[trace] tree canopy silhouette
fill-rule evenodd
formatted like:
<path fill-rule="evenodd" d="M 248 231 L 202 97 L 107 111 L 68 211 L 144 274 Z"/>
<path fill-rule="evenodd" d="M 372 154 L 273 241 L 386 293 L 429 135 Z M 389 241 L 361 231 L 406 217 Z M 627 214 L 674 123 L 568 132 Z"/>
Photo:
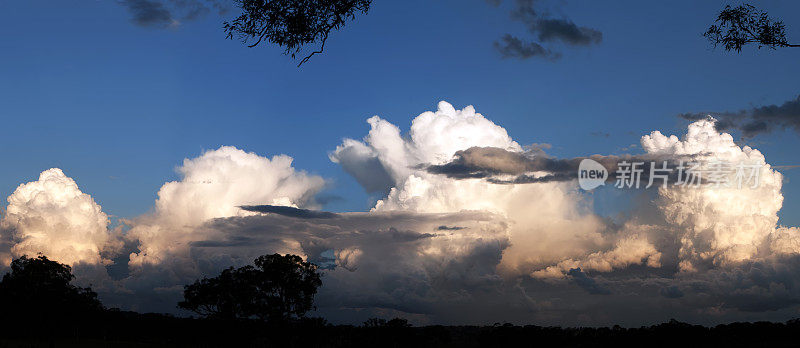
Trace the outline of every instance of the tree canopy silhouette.
<path fill-rule="evenodd" d="M 728 51 L 734 50 L 738 53 L 744 45 L 751 43 L 757 44 L 759 48 L 766 47 L 774 49 L 778 47 L 800 47 L 800 45 L 788 43 L 785 32 L 785 27 L 782 21 L 770 18 L 767 12 L 758 10 L 753 5 L 746 4 L 735 7 L 726 6 L 719 14 L 714 24 L 703 34 L 711 43 L 715 47 L 722 45 Z"/>
<path fill-rule="evenodd" d="M 299 62 L 298 67 L 309 60 L 312 56 L 323 52 L 325 44 L 331 31 L 338 30 L 358 14 L 367 14 L 372 0 L 235 0 L 236 4 L 242 11 L 241 15 L 232 21 L 224 23 L 224 28 L 230 40 L 235 36 L 250 47 L 255 47 L 263 41 L 269 42 L 285 49 L 284 54 L 288 54 L 294 59 L 307 45 L 320 44 L 319 49 L 312 52 L 306 56 Z"/>
<path fill-rule="evenodd" d="M 317 265 L 304 261 L 299 256 L 274 254 L 259 257 L 254 261 L 255 266 L 246 266 L 234 269 L 233 267 L 223 270 L 219 276 L 211 278 L 204 278 L 184 287 L 184 300 L 178 303 L 179 308 L 186 309 L 205 317 L 223 319 L 255 318 L 272 321 L 284 321 L 302 317 L 313 308 L 313 300 L 318 288 L 322 284 Z"/>
<path fill-rule="evenodd" d="M 40 317 L 87 314 L 102 310 L 103 307 L 96 294 L 91 288 L 82 288 L 70 284 L 74 277 L 70 266 L 50 260 L 42 254 L 35 258 L 21 257 L 12 261 L 10 272 L 4 275 L 0 284 L 0 307 L 4 316 L 25 317 Z"/>
<path fill-rule="evenodd" d="M 388 321 L 384 319 L 380 318 L 370 318 L 363 323 L 361 327 L 368 328 L 390 327 L 393 328 L 405 328 L 413 326 L 406 319 L 397 317 Z"/>

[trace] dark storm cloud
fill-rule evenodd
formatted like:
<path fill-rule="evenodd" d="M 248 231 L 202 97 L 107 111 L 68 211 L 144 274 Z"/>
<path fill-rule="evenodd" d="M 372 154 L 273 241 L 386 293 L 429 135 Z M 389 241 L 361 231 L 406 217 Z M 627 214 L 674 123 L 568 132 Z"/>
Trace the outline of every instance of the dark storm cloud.
<path fill-rule="evenodd" d="M 535 57 L 541 57 L 550 60 L 556 60 L 560 58 L 561 54 L 548 49 L 535 42 L 524 42 L 520 39 L 510 34 L 506 34 L 499 40 L 494 42 L 494 46 L 503 58 L 516 58 L 525 59 Z"/>
<path fill-rule="evenodd" d="M 661 288 L 659 291 L 660 295 L 667 298 L 680 298 L 684 296 L 684 293 L 676 286 L 669 286 L 667 287 Z"/>
<path fill-rule="evenodd" d="M 375 193 L 379 192 L 386 195 L 394 185 L 394 181 L 391 176 L 376 155 L 370 156 L 363 156 L 361 147 L 349 146 L 336 153 L 336 162 L 339 163 L 346 172 L 355 178 L 358 183 L 369 193 Z"/>
<path fill-rule="evenodd" d="M 450 308 L 461 308 L 474 303 L 477 307 L 486 302 L 485 297 L 496 298 L 493 294 L 503 281 L 495 272 L 504 251 L 509 245 L 505 222 L 500 216 L 483 212 L 467 212 L 440 214 L 432 214 L 401 212 L 375 212 L 371 213 L 340 213 L 336 219 L 308 219 L 276 214 L 271 214 L 214 219 L 195 231 L 205 239 L 191 243 L 191 251 L 186 255 L 213 274 L 226 267 L 247 264 L 259 255 L 276 252 L 290 252 L 307 256 L 309 260 L 328 264 L 323 287 L 315 300 L 321 313 L 337 312 L 351 318 L 374 308 L 398 311 L 400 316 L 415 313 L 434 317 L 448 314 Z M 463 229 L 436 231 L 437 226 L 463 226 Z M 182 258 L 172 258 L 168 262 L 179 262 Z M 500 297 L 496 301 L 508 301 L 508 297 Z"/>
<path fill-rule="evenodd" d="M 751 313 L 774 311 L 794 306 L 800 303 L 800 281 L 797 275 L 800 270 L 800 255 L 773 255 L 761 260 L 742 262 L 732 269 L 716 269 L 710 270 L 702 277 L 683 279 L 681 287 L 684 300 L 695 306 L 708 306 L 711 299 L 717 302 L 719 307 Z"/>
<path fill-rule="evenodd" d="M 334 218 L 338 216 L 336 213 L 303 209 L 285 206 L 263 205 L 247 205 L 238 207 L 247 211 L 263 213 L 272 213 L 290 217 L 305 219 L 327 219 Z"/>
<path fill-rule="evenodd" d="M 602 42 L 602 33 L 598 30 L 586 27 L 580 27 L 568 19 L 560 19 L 548 18 L 534 8 L 535 0 L 516 0 L 516 9 L 512 11 L 511 18 L 520 21 L 526 25 L 528 29 L 532 34 L 536 35 L 539 41 L 546 42 L 560 41 L 569 45 L 573 45 L 577 46 L 594 44 Z"/>
<path fill-rule="evenodd" d="M 455 231 L 465 229 L 466 227 L 455 226 L 451 226 L 441 225 L 436 228 L 437 231 Z"/>
<path fill-rule="evenodd" d="M 512 179 L 505 179 L 490 178 L 486 181 L 496 184 L 523 184 L 538 183 L 557 182 L 573 180 L 577 179 L 577 173 L 556 173 L 552 174 L 543 176 L 525 175 L 520 175 Z"/>
<path fill-rule="evenodd" d="M 540 43 L 545 42 L 549 43 L 558 42 L 571 46 L 586 46 L 602 42 L 603 35 L 601 31 L 591 28 L 577 25 L 568 18 L 552 18 L 534 6 L 539 1 L 531 0 L 517 0 L 511 14 L 512 19 L 523 23 L 527 29 L 538 41 L 527 41 L 512 35 L 507 34 L 494 43 L 494 47 L 499 51 L 504 58 L 516 58 L 525 59 L 535 57 L 539 57 L 551 60 L 559 59 L 561 54 L 544 47 Z M 499 4 L 500 1 L 488 1 L 491 5 Z"/>
<path fill-rule="evenodd" d="M 228 6 L 222 0 L 172 0 L 168 1 L 152 0 L 120 0 L 119 3 L 126 8 L 131 15 L 132 22 L 140 26 L 164 28 L 178 24 L 182 21 L 187 21 L 199 18 L 209 13 L 213 10 L 221 15 L 228 11 Z"/>
<path fill-rule="evenodd" d="M 694 121 L 705 119 L 712 115 L 717 121 L 715 127 L 720 131 L 732 130 L 733 129 L 741 131 L 743 137 L 748 138 L 752 137 L 761 133 L 767 133 L 775 130 L 794 129 L 796 132 L 800 132 L 800 95 L 795 99 L 787 101 L 780 105 L 770 105 L 741 110 L 737 112 L 728 111 L 720 112 L 710 112 L 688 113 L 680 114 L 679 117 L 687 120 Z"/>
<path fill-rule="evenodd" d="M 146 26 L 165 27 L 170 25 L 175 22 L 171 13 L 161 2 L 148 0 L 124 0 L 119 3 L 126 7 L 129 12 L 132 16 L 131 20 L 136 24 L 142 26 Z"/>
<path fill-rule="evenodd" d="M 662 165 L 662 161 L 648 156 L 609 156 L 597 155 L 565 159 L 552 158 L 543 153 L 541 149 L 534 149 L 524 153 L 515 152 L 493 147 L 473 147 L 466 150 L 456 151 L 453 161 L 440 165 L 431 165 L 424 168 L 430 173 L 444 175 L 456 179 L 467 179 L 474 178 L 485 179 L 489 182 L 497 184 L 520 184 L 576 180 L 580 162 L 584 159 L 589 158 L 603 165 L 608 171 L 607 181 L 611 181 L 621 162 L 644 162 L 640 179 L 646 185 L 649 179 L 650 161 L 654 161 L 657 167 Z M 675 168 L 675 164 L 670 162 L 667 168 Z M 535 176 L 532 172 L 539 172 Z M 654 185 L 660 184 L 657 180 Z"/>
<path fill-rule="evenodd" d="M 542 163 L 551 161 L 551 158 L 529 157 L 522 153 L 514 152 L 499 148 L 493 147 L 472 147 L 466 150 L 459 150 L 454 155 L 455 159 L 448 163 L 440 165 L 431 165 L 426 168 L 428 172 L 435 174 L 443 174 L 449 177 L 458 179 L 471 178 L 484 178 L 499 174 L 520 174 L 540 168 L 549 167 L 549 164 Z"/>
<path fill-rule="evenodd" d="M 91 283 L 106 304 L 143 311 L 174 311 L 176 302 L 181 300 L 183 286 L 201 277 L 218 274 L 224 268 L 249 264 L 258 256 L 278 252 L 301 253 L 326 268 L 324 282 L 315 300 L 319 310 L 313 314 L 344 323 L 359 323 L 370 317 L 399 316 L 426 320 L 418 323 L 441 323 L 466 324 L 511 321 L 552 325 L 608 325 L 622 321 L 629 323 L 663 321 L 673 316 L 700 323 L 713 324 L 743 320 L 782 320 L 796 316 L 800 299 L 800 255 L 770 256 L 764 260 L 743 262 L 717 269 L 681 274 L 673 267 L 662 268 L 636 267 L 605 273 L 600 277 L 573 267 L 564 279 L 546 281 L 521 274 L 508 278 L 498 273 L 498 265 L 511 242 L 502 217 L 485 212 L 464 211 L 457 213 L 430 214 L 406 212 L 341 213 L 338 218 L 325 220 L 306 219 L 270 214 L 212 219 L 191 232 L 204 238 L 189 243 L 191 251 L 164 259 L 160 264 L 147 264 L 119 282 L 102 286 L 97 282 Z M 427 233 L 438 226 L 465 226 L 462 230 Z M 87 265 L 80 264 L 75 268 L 80 276 Z"/>
<path fill-rule="evenodd" d="M 317 194 L 314 198 L 315 202 L 321 205 L 325 205 L 333 202 L 337 202 L 344 201 L 343 197 L 338 195 L 327 193 L 320 193 L 322 194 Z"/>
<path fill-rule="evenodd" d="M 546 42 L 553 41 L 561 41 L 571 45 L 579 46 L 584 45 L 597 44 L 602 41 L 602 32 L 591 28 L 577 26 L 572 21 L 563 19 L 544 19 L 537 22 L 536 26 L 539 40 Z"/>
<path fill-rule="evenodd" d="M 237 236 L 233 236 L 228 240 L 221 241 L 215 240 L 209 240 L 195 241 L 190 243 L 191 247 L 215 248 L 220 247 L 239 247 L 251 245 L 253 244 L 255 240 L 251 238 L 247 237 Z"/>
<path fill-rule="evenodd" d="M 608 289 L 606 289 L 601 286 L 593 279 L 589 277 L 579 268 L 573 268 L 567 273 L 577 285 L 587 291 L 588 293 L 596 295 L 607 295 L 611 293 Z"/>

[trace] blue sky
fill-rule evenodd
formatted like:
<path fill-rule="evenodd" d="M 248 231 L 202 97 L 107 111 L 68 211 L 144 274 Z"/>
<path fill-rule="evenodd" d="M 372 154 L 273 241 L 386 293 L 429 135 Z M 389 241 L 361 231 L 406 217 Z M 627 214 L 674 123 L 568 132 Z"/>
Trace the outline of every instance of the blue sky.
<path fill-rule="evenodd" d="M 24 2 L 0 0 L 0 132 L 3 165 L 0 170 L 0 196 L 6 197 L 21 183 L 35 180 L 42 170 L 59 166 L 111 215 L 128 218 L 150 210 L 162 183 L 176 179 L 174 168 L 187 158 L 227 144 L 262 155 L 287 154 L 295 159 L 294 166 L 332 180 L 327 195 L 340 196 L 323 207 L 335 211 L 368 210 L 371 198 L 327 155 L 346 137 L 359 138 L 368 131 L 367 118 L 377 114 L 406 130 L 413 116 L 436 107 L 438 100 L 446 100 L 459 108 L 470 105 L 502 127 L 520 144 L 551 143 L 549 153 L 561 157 L 619 153 L 652 130 L 683 135 L 686 122 L 676 117 L 677 113 L 734 110 L 787 101 L 800 95 L 798 49 L 770 50 L 745 49 L 740 55 L 710 49 L 701 34 L 726 2 L 573 1 L 554 8 L 555 13 L 604 32 L 602 44 L 585 47 L 559 47 L 565 57 L 558 61 L 501 59 L 491 43 L 505 33 L 525 34 L 521 23 L 509 20 L 510 1 L 496 8 L 483 1 L 375 1 L 370 12 L 331 37 L 323 55 L 315 57 L 300 69 L 276 47 L 248 48 L 236 41 L 226 40 L 220 24 L 227 16 L 210 15 L 172 29 L 143 28 L 130 23 L 130 15 L 115 1 Z M 762 151 L 771 165 L 800 165 L 798 133 L 787 131 L 757 136 L 747 142 Z M 781 224 L 800 225 L 800 169 L 786 170 Z M 764 1 L 759 6 L 787 22 L 787 37 L 800 41 L 800 2 Z M 606 138 L 592 132 L 609 133 Z"/>

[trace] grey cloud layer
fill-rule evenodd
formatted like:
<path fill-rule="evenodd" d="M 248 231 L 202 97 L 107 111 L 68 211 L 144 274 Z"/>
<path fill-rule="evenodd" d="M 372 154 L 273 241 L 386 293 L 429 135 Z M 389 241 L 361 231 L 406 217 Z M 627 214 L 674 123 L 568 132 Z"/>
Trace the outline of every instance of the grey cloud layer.
<path fill-rule="evenodd" d="M 274 213 L 280 215 L 301 218 L 322 218 L 324 219 L 337 217 L 338 215 L 334 213 L 297 208 L 285 206 L 267 205 L 246 205 L 239 207 L 246 211 L 264 213 Z"/>
<path fill-rule="evenodd" d="M 749 318 L 764 320 L 785 318 L 791 307 L 800 302 L 800 284 L 794 275 L 800 273 L 800 256 L 786 256 L 688 275 L 679 273 L 674 267 L 656 269 L 637 266 L 606 273 L 571 269 L 562 280 L 540 280 L 521 275 L 511 277 L 498 273 L 497 266 L 510 243 L 503 218 L 493 214 L 478 212 L 427 214 L 404 212 L 368 213 L 339 213 L 335 219 L 300 217 L 274 214 L 213 219 L 197 229 L 206 239 L 192 243 L 189 262 L 197 267 L 192 271 L 183 270 L 185 278 L 215 273 L 224 267 L 249 263 L 258 255 L 289 250 L 307 255 L 309 260 L 325 266 L 324 284 L 317 298 L 318 314 L 335 321 L 358 322 L 372 316 L 403 316 L 419 323 L 483 323 L 495 321 L 571 325 L 601 325 L 666 321 L 671 317 L 703 323 Z M 159 287 L 137 289 L 137 297 L 149 300 L 142 308 L 156 308 L 179 298 L 181 280 L 167 278 L 163 269 L 175 269 L 177 264 L 170 262 L 141 274 L 136 283 L 155 284 Z M 638 311 L 625 310 L 631 306 Z"/>
<path fill-rule="evenodd" d="M 554 52 L 535 42 L 526 42 L 519 38 L 510 34 L 506 34 L 499 40 L 494 42 L 495 49 L 500 53 L 503 58 L 516 58 L 525 59 L 535 57 L 540 57 L 549 60 L 557 60 L 561 58 L 561 54 L 558 52 Z"/>
<path fill-rule="evenodd" d="M 680 114 L 679 117 L 692 121 L 706 119 L 709 115 L 717 119 L 716 128 L 721 131 L 735 129 L 741 131 L 743 136 L 747 138 L 752 137 L 761 133 L 767 133 L 777 129 L 781 130 L 786 129 L 792 129 L 797 132 L 800 132 L 800 95 L 795 99 L 787 101 L 780 105 L 775 104 L 737 111 L 688 113 Z"/>
<path fill-rule="evenodd" d="M 602 33 L 595 29 L 579 26 L 568 19 L 555 19 L 544 16 L 541 12 L 534 9 L 535 0 L 516 0 L 517 7 L 512 13 L 512 19 L 518 20 L 525 24 L 530 32 L 537 36 L 538 40 L 544 42 L 554 42 L 558 41 L 566 44 L 579 46 L 584 45 L 596 44 L 602 42 Z"/>
<path fill-rule="evenodd" d="M 143 308 L 157 308 L 164 298 L 178 299 L 180 286 L 188 279 L 217 272 L 225 267 L 250 263 L 256 256 L 276 252 L 290 252 L 307 256 L 308 260 L 326 267 L 324 282 L 317 304 L 321 312 L 330 311 L 337 315 L 375 316 L 375 308 L 432 318 L 442 315 L 448 306 L 469 306 L 477 296 L 496 295 L 502 281 L 495 270 L 508 243 L 505 221 L 499 216 L 483 212 L 469 212 L 448 214 L 388 213 L 340 213 L 334 218 L 320 212 L 314 214 L 298 213 L 301 209 L 290 209 L 288 214 L 282 214 L 271 208 L 258 208 L 270 214 L 213 219 L 191 232 L 204 238 L 190 243 L 189 253 L 174 256 L 169 260 L 132 276 L 132 284 L 153 283 L 164 289 L 176 289 L 168 292 L 140 289 L 137 296 L 151 301 Z M 167 270 L 182 269 L 178 277 L 171 276 Z M 439 228 L 443 226 L 457 226 L 461 228 Z"/>
<path fill-rule="evenodd" d="M 493 147 L 474 147 L 456 152 L 452 161 L 441 165 L 430 165 L 424 168 L 430 173 L 445 175 L 451 178 L 460 179 L 480 178 L 496 184 L 523 184 L 577 180 L 577 175 L 580 162 L 584 159 L 589 158 L 603 165 L 609 171 L 606 182 L 614 180 L 614 174 L 618 168 L 618 164 L 623 161 L 632 162 L 645 162 L 641 178 L 646 184 L 649 179 L 649 171 L 650 161 L 656 161 L 656 166 L 661 165 L 654 156 L 639 155 L 613 156 L 596 155 L 566 159 L 559 159 L 546 156 L 541 150 L 531 151 L 525 153 L 515 152 Z M 533 175 L 532 172 L 545 172 L 545 175 Z"/>
<path fill-rule="evenodd" d="M 131 21 L 136 24 L 142 26 L 163 28 L 175 25 L 182 21 L 195 19 L 214 11 L 220 14 L 227 12 L 228 8 L 224 1 L 216 0 L 171 0 L 167 1 L 153 0 L 122 0 L 118 2 L 126 8 L 131 15 Z"/>
<path fill-rule="evenodd" d="M 511 13 L 511 18 L 524 24 L 530 34 L 534 35 L 538 42 L 524 40 L 508 33 L 494 43 L 495 48 L 499 51 L 504 58 L 518 58 L 523 59 L 538 57 L 550 60 L 556 60 L 560 58 L 561 54 L 544 47 L 539 43 L 553 43 L 557 42 L 572 46 L 586 46 L 602 42 L 603 34 L 598 30 L 578 25 L 566 18 L 559 19 L 550 17 L 541 10 L 535 8 L 536 3 L 541 2 L 536 0 L 516 0 L 514 9 Z M 488 1 L 493 5 L 499 5 L 501 1 Z"/>

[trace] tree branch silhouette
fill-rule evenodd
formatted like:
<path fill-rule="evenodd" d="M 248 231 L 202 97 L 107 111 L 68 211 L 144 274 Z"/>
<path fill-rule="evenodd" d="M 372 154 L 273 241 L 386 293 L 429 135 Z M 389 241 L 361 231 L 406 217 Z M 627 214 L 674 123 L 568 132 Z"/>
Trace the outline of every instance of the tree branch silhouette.
<path fill-rule="evenodd" d="M 323 52 L 325 44 L 331 32 L 341 29 L 347 22 L 355 19 L 356 15 L 368 13 L 372 0 L 236 0 L 237 5 L 242 11 L 241 15 L 232 21 L 223 23 L 228 40 L 236 37 L 249 47 L 255 47 L 265 41 L 284 48 L 284 54 L 289 55 L 294 59 L 302 51 L 309 46 L 319 43 L 320 48 L 303 57 L 297 67 L 305 63 L 312 57 Z M 249 44 L 252 40 L 256 41 Z"/>
<path fill-rule="evenodd" d="M 721 44 L 727 52 L 734 50 L 739 53 L 745 44 L 756 43 L 758 48 L 767 47 L 774 49 L 778 47 L 800 47 L 798 44 L 789 44 L 785 32 L 785 27 L 782 21 L 770 18 L 767 12 L 758 10 L 753 5 L 746 4 L 735 7 L 727 6 L 719 13 L 713 25 L 703 34 L 715 48 Z"/>

